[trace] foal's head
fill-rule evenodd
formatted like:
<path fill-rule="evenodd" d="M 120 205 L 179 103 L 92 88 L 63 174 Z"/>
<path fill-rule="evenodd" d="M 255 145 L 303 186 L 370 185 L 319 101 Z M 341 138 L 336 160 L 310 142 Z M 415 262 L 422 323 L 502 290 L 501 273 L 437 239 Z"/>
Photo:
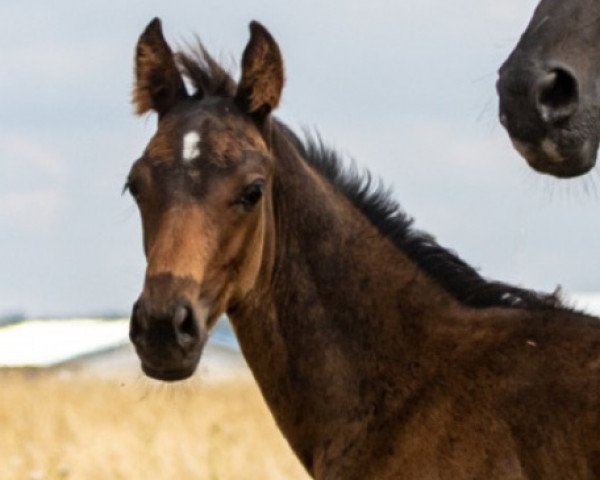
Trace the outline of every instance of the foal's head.
<path fill-rule="evenodd" d="M 220 316 L 242 299 L 252 288 L 260 274 L 265 238 L 265 228 L 271 207 L 270 196 L 274 162 L 269 150 L 269 114 L 278 104 L 283 84 L 283 64 L 278 46 L 264 27 L 254 22 L 250 25 L 251 37 L 243 55 L 241 80 L 237 86 L 205 52 L 201 52 L 203 65 L 185 56 L 175 57 L 164 38 L 159 20 L 155 18 L 141 35 L 136 50 L 136 80 L 132 99 L 139 114 L 152 110 L 158 114 L 158 127 L 140 159 L 133 164 L 126 185 L 140 209 L 147 266 L 143 290 L 131 313 L 130 335 L 147 375 L 164 380 L 178 380 L 188 377 L 195 371 L 209 330 Z M 188 94 L 180 70 L 185 71 L 198 91 L 192 95 Z"/>

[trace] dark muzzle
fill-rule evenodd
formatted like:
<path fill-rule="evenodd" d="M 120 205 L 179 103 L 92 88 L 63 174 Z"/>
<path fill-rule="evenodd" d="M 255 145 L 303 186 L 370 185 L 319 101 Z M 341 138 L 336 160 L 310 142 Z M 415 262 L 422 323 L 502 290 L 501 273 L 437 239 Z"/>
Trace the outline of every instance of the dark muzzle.
<path fill-rule="evenodd" d="M 166 307 L 154 303 L 142 296 L 133 307 L 130 325 L 130 338 L 141 361 L 143 371 L 150 377 L 162 380 L 171 381 L 181 380 L 189 377 L 194 373 L 201 355 L 207 336 L 206 327 L 198 316 L 191 303 L 183 299 L 173 302 Z"/>

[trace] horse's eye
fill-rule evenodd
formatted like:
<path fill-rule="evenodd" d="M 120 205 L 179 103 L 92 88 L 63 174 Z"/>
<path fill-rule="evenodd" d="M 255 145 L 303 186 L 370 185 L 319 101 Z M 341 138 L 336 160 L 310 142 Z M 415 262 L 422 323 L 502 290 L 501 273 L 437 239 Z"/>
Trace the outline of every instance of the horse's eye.
<path fill-rule="evenodd" d="M 245 208 L 249 210 L 260 200 L 264 191 L 265 185 L 264 180 L 257 180 L 245 188 L 238 202 L 240 204 Z"/>

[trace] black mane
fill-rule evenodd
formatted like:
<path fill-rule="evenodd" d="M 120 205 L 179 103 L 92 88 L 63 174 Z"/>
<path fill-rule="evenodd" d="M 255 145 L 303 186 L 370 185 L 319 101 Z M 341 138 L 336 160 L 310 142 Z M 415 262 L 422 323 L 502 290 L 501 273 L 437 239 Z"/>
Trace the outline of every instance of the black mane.
<path fill-rule="evenodd" d="M 392 198 L 390 189 L 384 187 L 381 181 L 375 180 L 370 172 L 359 173 L 356 168 L 346 168 L 338 153 L 324 145 L 320 138 L 308 136 L 302 144 L 302 153 L 307 162 L 326 178 L 341 192 L 369 219 L 382 235 L 388 238 L 410 258 L 463 304 L 479 308 L 497 306 L 518 308 L 541 309 L 559 308 L 562 306 L 558 294 L 541 293 L 486 279 L 453 252 L 439 245 L 432 236 L 413 227 L 413 219 L 404 212 L 398 202 Z"/>
<path fill-rule="evenodd" d="M 388 238 L 411 259 L 463 304 L 478 308 L 499 306 L 504 307 L 533 309 L 537 310 L 563 308 L 558 294 L 541 293 L 486 279 L 453 252 L 440 246 L 431 235 L 415 229 L 412 225 L 413 221 L 393 198 L 389 189 L 384 188 L 380 181 L 374 181 L 371 172 L 360 173 L 354 168 L 346 168 L 339 154 L 324 145 L 320 138 L 307 135 L 303 141 L 282 123 L 273 122 L 276 133 L 284 136 L 292 143 L 309 165 L 330 182 L 341 192 L 369 219 L 382 235 Z M 177 57 L 182 72 L 203 95 L 212 95 L 230 98 L 235 96 L 236 84 L 229 73 L 210 56 L 200 42 L 197 49 L 191 53 L 179 53 Z"/>

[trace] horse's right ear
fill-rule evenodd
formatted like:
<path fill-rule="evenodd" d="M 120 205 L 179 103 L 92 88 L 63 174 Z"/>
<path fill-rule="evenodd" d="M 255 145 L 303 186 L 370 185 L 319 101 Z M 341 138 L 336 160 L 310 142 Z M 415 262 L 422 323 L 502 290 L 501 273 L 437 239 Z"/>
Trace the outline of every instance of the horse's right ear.
<path fill-rule="evenodd" d="M 259 121 L 264 120 L 279 104 L 284 82 L 284 72 L 283 61 L 279 47 L 269 32 L 259 23 L 255 21 L 250 23 L 251 36 L 242 57 L 242 72 L 236 96 L 236 100 L 242 109 Z"/>
<path fill-rule="evenodd" d="M 179 101 L 188 96 L 182 77 L 178 69 L 172 52 L 164 37 L 159 19 L 155 18 L 148 25 L 138 40 L 135 56 L 135 82 L 132 101 L 137 114 L 142 114 L 150 110 L 156 111 L 160 117 L 166 113 Z"/>

